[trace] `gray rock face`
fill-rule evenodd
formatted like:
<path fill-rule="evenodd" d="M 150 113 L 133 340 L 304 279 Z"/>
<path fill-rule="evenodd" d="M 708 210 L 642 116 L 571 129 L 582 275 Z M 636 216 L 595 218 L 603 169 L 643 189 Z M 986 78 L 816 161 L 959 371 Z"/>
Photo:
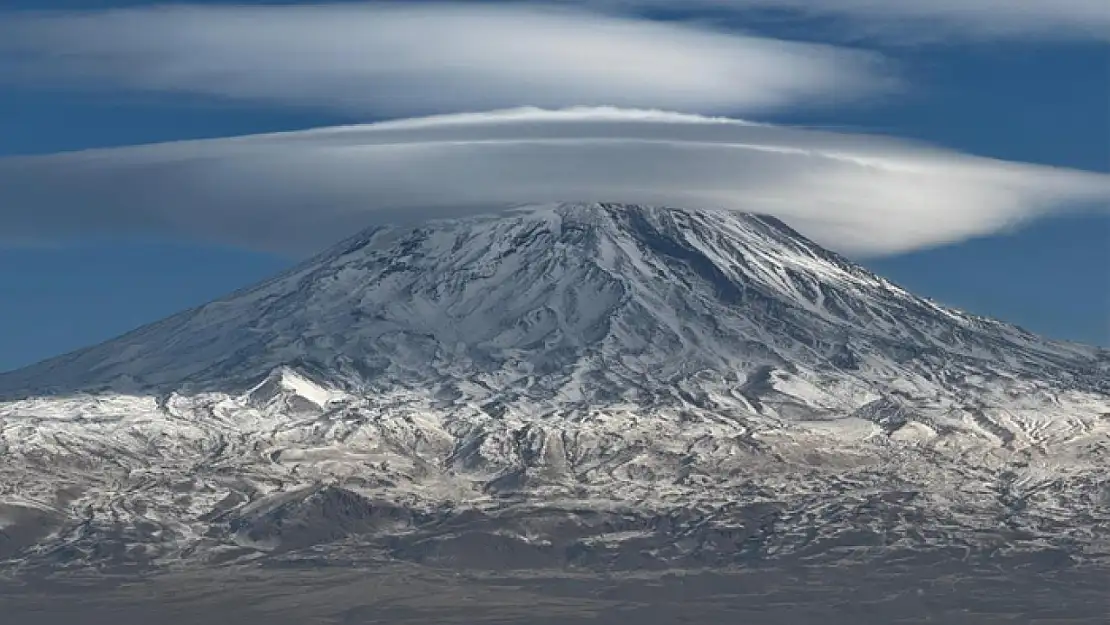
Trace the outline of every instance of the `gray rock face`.
<path fill-rule="evenodd" d="M 817 246 L 775 219 L 734 213 L 604 205 L 535 206 L 506 215 L 370 230 L 273 280 L 110 341 L 0 377 L 0 559 L 20 570 L 99 567 L 161 567 L 193 563 L 314 558 L 341 562 L 374 556 L 464 567 L 586 566 L 618 569 L 732 565 L 773 561 L 854 561 L 874 557 L 929 558 L 972 555 L 1091 562 L 1106 559 L 1110 533 L 1106 464 L 1110 448 L 1110 355 L 1104 350 L 1043 339 L 1010 325 L 949 309 L 914 295 Z"/>

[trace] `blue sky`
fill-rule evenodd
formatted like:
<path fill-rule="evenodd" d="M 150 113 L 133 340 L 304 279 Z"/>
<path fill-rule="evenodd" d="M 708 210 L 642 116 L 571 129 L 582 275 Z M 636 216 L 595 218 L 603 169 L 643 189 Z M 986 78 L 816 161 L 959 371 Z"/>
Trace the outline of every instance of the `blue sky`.
<path fill-rule="evenodd" d="M 695 16 L 656 4 L 636 13 L 668 20 L 709 19 L 718 27 L 873 51 L 898 68 L 899 88 L 853 102 L 832 101 L 751 112 L 739 98 L 735 114 L 715 103 L 711 113 L 855 133 L 874 133 L 921 140 L 978 156 L 1110 173 L 1110 46 L 1107 41 L 1074 34 L 1004 36 L 939 32 L 923 41 L 893 41 L 825 17 L 708 10 Z M 102 235 L 34 245 L 0 245 L 0 370 L 13 368 L 102 340 L 254 282 L 295 262 L 296 256 L 279 250 L 259 252 L 231 243 L 155 235 L 108 237 Z M 1016 228 L 863 261 L 866 265 L 916 292 L 971 311 L 1007 320 L 1054 337 L 1110 346 L 1110 217 L 1105 212 L 1044 217 Z M 109 81 L 91 91 L 66 81 L 0 81 L 0 157 L 197 138 L 211 138 L 373 121 L 405 115 L 405 111 L 215 97 L 205 93 L 142 91 Z M 135 2 L 9 2 L 4 8 L 90 8 L 146 4 Z M 458 110 L 475 108 L 463 102 Z"/>

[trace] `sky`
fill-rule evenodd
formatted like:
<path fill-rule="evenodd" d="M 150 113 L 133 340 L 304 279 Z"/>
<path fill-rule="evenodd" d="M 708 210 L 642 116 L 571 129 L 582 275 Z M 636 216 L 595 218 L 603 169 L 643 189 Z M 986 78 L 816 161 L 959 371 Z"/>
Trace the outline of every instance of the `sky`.
<path fill-rule="evenodd" d="M 924 296 L 1060 338 L 1110 346 L 1110 34 L 1110 6 L 1085 0 L 1004 2 L 987 0 L 894 3 L 877 0 L 697 0 L 680 4 L 648 0 L 580 0 L 555 3 L 199 3 L 167 9 L 140 2 L 6 1 L 0 19 L 0 370 L 15 368 L 105 339 L 263 279 L 356 229 L 419 207 L 450 216 L 468 206 L 528 199 L 624 199 L 760 210 L 777 214 L 809 236 Z M 207 141 L 136 149 L 127 146 L 196 139 Z M 292 131 L 298 133 L 230 141 L 224 138 Z M 325 133 L 311 129 L 377 123 Z M 76 156 L 56 153 L 102 148 Z"/>

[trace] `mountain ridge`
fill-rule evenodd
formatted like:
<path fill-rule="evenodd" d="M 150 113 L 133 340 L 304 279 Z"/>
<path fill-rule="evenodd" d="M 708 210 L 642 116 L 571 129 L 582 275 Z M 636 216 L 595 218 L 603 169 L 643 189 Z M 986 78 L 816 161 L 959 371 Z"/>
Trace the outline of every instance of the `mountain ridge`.
<path fill-rule="evenodd" d="M 785 305 L 817 314 L 820 321 L 839 323 L 833 330 L 843 332 L 846 319 L 855 331 L 860 331 L 861 320 L 850 307 L 860 308 L 859 303 L 849 300 L 849 309 L 845 310 L 837 301 L 822 300 L 823 309 L 814 305 L 814 300 L 825 295 L 813 289 L 826 289 L 826 285 L 807 284 L 802 281 L 790 282 L 787 287 L 809 289 L 806 293 L 773 291 L 797 275 L 798 266 L 784 268 L 790 275 L 778 285 L 767 279 L 760 282 L 744 279 L 751 268 L 746 267 L 727 275 L 722 271 L 720 257 L 713 259 L 706 256 L 707 250 L 690 247 L 689 241 L 674 231 L 676 224 L 673 219 L 655 223 L 644 219 L 644 214 L 678 216 L 687 221 L 694 215 L 705 219 L 712 211 L 690 211 L 599 204 L 595 205 L 559 205 L 538 209 L 517 211 L 518 227 L 534 227 L 538 224 L 520 216 L 546 211 L 544 220 L 549 226 L 560 211 L 567 213 L 558 219 L 572 228 L 582 226 L 576 220 L 598 227 L 597 219 L 604 214 L 608 219 L 607 228 L 624 230 L 625 244 L 631 239 L 634 244 L 661 246 L 648 251 L 665 259 L 673 259 L 689 268 L 694 275 L 718 290 L 716 296 L 726 304 L 734 304 L 745 292 L 749 298 L 773 307 Z M 138 329 L 102 344 L 80 350 L 22 369 L 0 375 L 0 397 L 22 390 L 20 384 L 35 387 L 34 378 L 66 376 L 67 363 L 75 363 L 67 368 L 95 370 L 102 362 L 88 362 L 89 358 L 104 360 L 111 357 L 112 350 L 119 352 L 128 349 L 152 349 L 139 343 L 129 342 L 149 334 L 157 334 L 159 328 L 194 319 L 206 312 L 242 298 L 247 298 L 277 283 L 296 278 L 304 273 L 343 256 L 358 253 L 378 237 L 391 233 L 421 233 L 429 229 L 444 229 L 466 225 L 497 223 L 506 217 L 483 217 L 460 220 L 442 220 L 427 226 L 412 228 L 376 227 L 358 234 L 328 251 L 259 285 L 240 290 L 210 304 L 204 305 Z M 1042 341 L 1020 328 L 939 305 L 927 300 L 910 296 L 905 290 L 814 244 L 778 220 L 770 217 L 720 213 L 730 219 L 775 235 L 767 237 L 779 242 L 782 251 L 799 253 L 798 258 L 817 261 L 813 266 L 839 274 L 838 279 L 859 280 L 861 285 L 871 287 L 905 298 L 909 304 L 937 318 L 957 321 L 947 331 L 965 331 L 980 326 L 1008 334 L 1008 339 L 1032 339 L 1041 345 L 1097 360 L 1105 360 L 1109 352 L 1059 341 Z M 598 250 L 579 249 L 581 265 L 597 267 L 588 256 Z M 281 362 L 275 362 L 254 372 L 254 377 L 261 377 Z M 161 386 L 179 385 L 190 381 L 186 379 L 168 379 Z M 312 361 L 311 354 L 298 353 L 291 360 Z M 613 215 L 624 212 L 628 222 L 616 224 Z M 123 368 L 119 377 L 134 376 L 136 371 Z M 299 312 L 295 309 L 270 313 L 294 315 Z M 542 257 L 547 250 L 540 250 L 532 257 Z M 659 231 L 656 227 L 671 228 L 671 232 Z M 164 343 L 168 341 L 149 339 L 150 343 Z M 213 360 L 225 356 L 220 353 L 208 359 Z M 442 269 L 434 266 L 424 268 L 432 271 Z M 517 231 L 513 236 L 528 236 Z M 410 239 L 409 245 L 420 245 Z M 703 239 L 700 244 L 713 244 Z M 174 332 L 188 332 L 183 328 Z"/>
<path fill-rule="evenodd" d="M 202 564 L 301 557 L 360 558 L 368 555 L 480 567 L 493 549 L 512 566 L 714 566 L 780 558 L 861 559 L 881 554 L 920 557 L 949 552 L 1026 554 L 1057 550 L 1078 561 L 1110 561 L 1110 489 L 1103 468 L 1110 457 L 1110 394 L 1106 350 L 1042 339 L 1014 326 L 956 311 L 921 298 L 815 245 L 777 220 L 735 213 L 599 204 L 558 204 L 522 208 L 509 214 L 371 229 L 273 279 L 102 344 L 1 378 L 0 426 L 0 519 L 13 543 L 0 542 L 0 561 L 17 568 Z"/>

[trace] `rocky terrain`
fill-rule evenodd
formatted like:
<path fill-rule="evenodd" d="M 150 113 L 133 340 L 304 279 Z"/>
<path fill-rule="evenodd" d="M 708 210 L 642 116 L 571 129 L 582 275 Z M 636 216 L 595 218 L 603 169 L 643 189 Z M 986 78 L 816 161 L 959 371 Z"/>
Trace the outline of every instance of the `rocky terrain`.
<path fill-rule="evenodd" d="M 1106 350 L 1043 339 L 1014 326 L 964 313 L 921 298 L 820 247 L 773 218 L 732 213 L 609 205 L 544 205 L 496 215 L 366 231 L 280 277 L 91 348 L 0 376 L 0 567 L 13 579 L 65 571 L 181 571 L 216 566 L 342 566 L 389 561 L 463 570 L 662 571 L 791 565 L 848 567 L 871 561 L 919 563 L 970 561 L 997 567 L 1099 567 L 1110 558 L 1110 356 Z"/>

